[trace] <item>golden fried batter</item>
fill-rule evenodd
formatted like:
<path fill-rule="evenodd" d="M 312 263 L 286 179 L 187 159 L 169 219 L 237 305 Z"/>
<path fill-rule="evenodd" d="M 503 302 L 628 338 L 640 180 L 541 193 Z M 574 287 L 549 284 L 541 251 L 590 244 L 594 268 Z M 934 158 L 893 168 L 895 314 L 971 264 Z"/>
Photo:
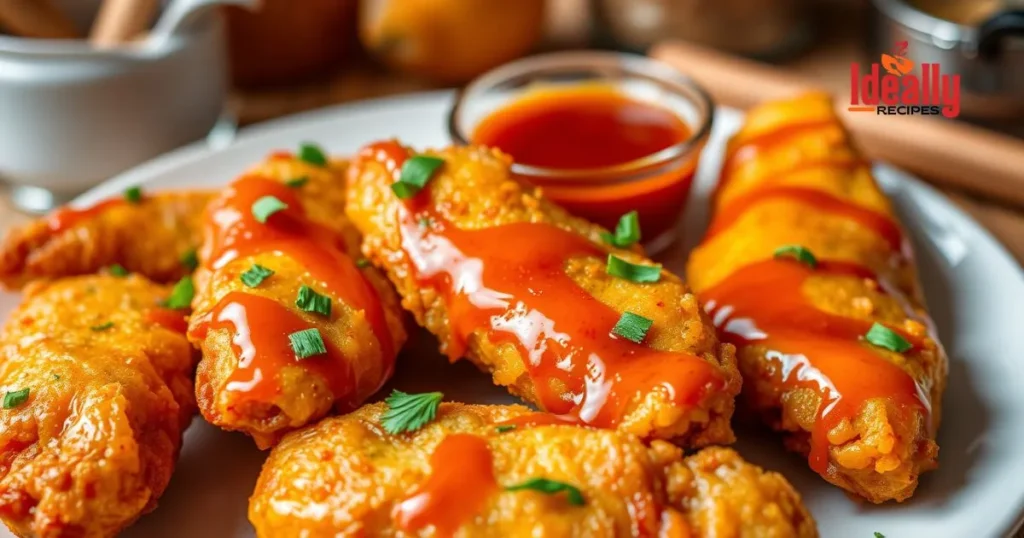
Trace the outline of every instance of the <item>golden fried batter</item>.
<path fill-rule="evenodd" d="M 351 411 L 391 376 L 396 355 L 406 337 L 401 310 L 393 290 L 376 270 L 358 263 L 358 234 L 341 214 L 344 201 L 343 173 L 348 163 L 336 162 L 326 167 L 314 166 L 289 155 L 277 154 L 230 185 L 211 203 L 204 221 L 204 242 L 200 254 L 202 263 L 196 274 L 195 314 L 190 321 L 190 338 L 203 352 L 196 379 L 196 395 L 203 417 L 220 428 L 248 432 L 262 449 L 273 445 L 282 434 L 324 417 L 333 408 Z M 311 330 L 324 342 L 324 352 L 301 357 L 291 340 L 293 333 Z M 296 304 L 301 294 L 310 292 L 330 298 L 330 310 L 325 313 L 303 310 Z M 257 201 L 271 198 L 287 206 L 259 222 Z M 259 281 L 244 281 L 243 275 L 258 265 L 274 273 Z"/>
<path fill-rule="evenodd" d="M 158 282 L 172 282 L 191 271 L 181 260 L 186 254 L 199 246 L 201 233 L 199 223 L 204 208 L 211 197 L 211 193 L 184 191 L 144 195 L 136 205 L 123 198 L 110 199 L 87 209 L 62 208 L 47 216 L 10 231 L 0 245 L 0 284 L 10 289 L 18 288 L 34 279 L 60 277 L 94 273 L 115 263 Z"/>
<path fill-rule="evenodd" d="M 684 459 L 681 449 L 659 440 L 647 445 L 626 432 L 552 424 L 523 406 L 494 406 L 442 403 L 435 421 L 414 432 L 390 436 L 381 427 L 384 404 L 368 405 L 347 416 L 326 419 L 317 425 L 288 435 L 273 451 L 265 464 L 249 506 L 249 517 L 260 537 L 304 536 L 308 537 L 407 536 L 506 537 L 549 536 L 595 537 L 636 536 L 673 538 L 816 537 L 815 523 L 790 484 L 781 476 L 746 463 L 733 450 L 711 447 Z M 503 488 L 539 477 L 578 488 L 584 504 L 575 506 L 566 492 L 548 495 L 532 490 L 507 491 Z M 507 431 L 496 424 L 516 425 Z M 529 421 L 534 415 L 542 418 L 537 424 Z"/>
<path fill-rule="evenodd" d="M 113 537 L 142 514 L 154 508 L 171 475 L 181 443 L 182 433 L 195 409 L 192 388 L 193 350 L 184 336 L 184 314 L 157 307 L 169 290 L 138 277 L 84 276 L 27 286 L 23 304 L 13 313 L 0 336 L 0 394 L 29 389 L 27 400 L 0 412 L 0 518 L 20 537 Z"/>
<path fill-rule="evenodd" d="M 731 346 L 719 344 L 713 328 L 684 282 L 663 270 L 657 282 L 639 283 L 609 275 L 606 266 L 609 253 L 633 264 L 654 264 L 636 250 L 614 248 L 601 241 L 602 228 L 570 215 L 541 197 L 539 189 L 524 186 L 509 177 L 510 157 L 481 147 L 459 147 L 428 153 L 445 161 L 422 192 L 403 202 L 390 187 L 410 152 L 394 142 L 382 142 L 365 148 L 349 172 L 347 214 L 365 236 L 363 251 L 376 266 L 383 267 L 417 321 L 441 339 L 441 350 L 453 360 L 465 356 L 515 394 L 553 413 L 571 413 L 591 425 L 617 427 L 644 437 L 671 438 L 693 447 L 733 440 L 729 422 L 740 383 Z M 642 342 L 633 343 L 612 329 L 626 312 L 653 322 Z"/>
<path fill-rule="evenodd" d="M 947 373 L 946 356 L 931 330 L 904 230 L 835 115 L 828 96 L 812 95 L 764 105 L 750 112 L 745 125 L 732 140 L 716 199 L 716 212 L 705 240 L 691 255 L 687 275 L 727 340 L 736 344 L 744 382 L 743 400 L 772 427 L 787 433 L 787 447 L 808 455 L 811 466 L 830 482 L 874 502 L 911 497 L 920 473 L 935 467 L 938 448 L 934 440 Z M 901 337 L 911 349 L 903 352 L 882 348 L 866 336 L 878 330 Z M 804 247 L 817 263 L 799 257 L 793 247 Z M 772 259 L 778 248 L 788 246 L 787 257 Z"/>

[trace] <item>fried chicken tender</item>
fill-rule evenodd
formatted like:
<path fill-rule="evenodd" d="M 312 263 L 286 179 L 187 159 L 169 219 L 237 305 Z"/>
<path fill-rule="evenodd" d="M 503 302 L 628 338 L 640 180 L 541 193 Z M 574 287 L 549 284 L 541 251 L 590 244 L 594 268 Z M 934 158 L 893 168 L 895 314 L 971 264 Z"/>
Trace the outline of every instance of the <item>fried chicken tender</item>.
<path fill-rule="evenodd" d="M 719 344 L 713 327 L 683 280 L 662 270 L 654 282 L 640 283 L 608 274 L 609 254 L 631 264 L 654 265 L 638 251 L 615 248 L 602 241 L 603 228 L 570 215 L 541 196 L 540 190 L 522 185 L 509 176 L 510 157 L 483 147 L 455 147 L 427 154 L 444 162 L 419 194 L 403 202 L 391 188 L 410 152 L 393 141 L 365 147 L 349 172 L 347 214 L 364 235 L 363 251 L 376 266 L 385 269 L 416 321 L 441 339 L 441 350 L 452 360 L 465 356 L 513 393 L 553 413 L 572 414 L 590 425 L 619 428 L 641 436 L 675 440 L 690 447 L 734 440 L 729 423 L 740 381 L 731 346 Z M 630 338 L 614 331 L 627 311 L 634 321 L 651 320 L 648 332 Z"/>
<path fill-rule="evenodd" d="M 10 231 L 0 244 L 0 284 L 9 289 L 16 289 L 35 279 L 91 274 L 113 264 L 120 264 L 129 270 L 161 283 L 173 282 L 192 270 L 181 261 L 185 255 L 199 246 L 201 238 L 200 216 L 213 194 L 199 191 L 182 191 L 144 195 L 138 203 L 131 203 L 123 198 L 110 199 L 87 209 L 62 208 L 47 216 Z"/>
<path fill-rule="evenodd" d="M 935 468 L 938 449 L 935 438 L 947 373 L 947 359 L 924 308 L 909 243 L 887 200 L 843 129 L 826 95 L 809 95 L 797 99 L 766 104 L 749 112 L 746 124 L 731 141 L 708 235 L 690 257 L 687 275 L 727 341 L 737 345 L 740 369 L 744 377 L 743 401 L 775 429 L 785 432 L 787 447 L 807 455 L 812 468 L 830 482 L 873 502 L 908 499 L 917 487 L 919 473 Z M 878 333 L 897 344 L 879 345 Z"/>
<path fill-rule="evenodd" d="M 137 276 L 122 278 L 99 275 L 34 283 L 26 288 L 24 301 L 9 319 L 0 336 L 0 392 L 9 395 L 0 413 L 0 517 L 18 537 L 113 537 L 141 515 L 153 509 L 167 485 L 181 445 L 182 435 L 195 410 L 191 377 L 195 353 L 185 337 L 184 312 L 166 310 L 156 305 L 167 297 L 169 290 Z M 28 392 L 25 401 L 12 400 L 10 394 Z"/>
<path fill-rule="evenodd" d="M 397 353 L 406 338 L 402 313 L 393 290 L 375 269 L 357 264 L 359 235 L 343 216 L 345 161 L 322 167 L 279 153 L 234 182 L 210 204 L 204 222 L 204 241 L 200 253 L 201 264 L 195 275 L 196 290 L 188 336 L 203 351 L 196 378 L 196 395 L 203 417 L 217 426 L 250 434 L 261 448 L 269 448 L 286 432 L 318 420 L 335 408 L 346 412 L 356 408 L 391 376 Z M 278 210 L 261 215 L 260 203 L 269 203 Z M 251 271 L 270 271 L 254 281 Z M 305 338 L 303 347 L 292 341 Z"/>
<path fill-rule="evenodd" d="M 648 446 L 630 433 L 551 423 L 551 417 L 517 405 L 496 406 L 441 403 L 436 420 L 414 432 L 390 435 L 381 427 L 385 404 L 367 405 L 350 415 L 326 419 L 317 425 L 289 435 L 269 454 L 249 504 L 249 517 L 259 537 L 300 536 L 312 537 L 415 536 L 495 537 L 570 536 L 579 538 L 625 536 L 670 538 L 817 537 L 816 525 L 796 492 L 783 477 L 745 462 L 732 449 L 707 448 L 685 459 L 680 448 L 656 439 Z M 542 493 L 532 489 L 506 489 L 539 477 L 566 485 L 580 492 L 583 503 L 574 505 L 571 492 Z"/>

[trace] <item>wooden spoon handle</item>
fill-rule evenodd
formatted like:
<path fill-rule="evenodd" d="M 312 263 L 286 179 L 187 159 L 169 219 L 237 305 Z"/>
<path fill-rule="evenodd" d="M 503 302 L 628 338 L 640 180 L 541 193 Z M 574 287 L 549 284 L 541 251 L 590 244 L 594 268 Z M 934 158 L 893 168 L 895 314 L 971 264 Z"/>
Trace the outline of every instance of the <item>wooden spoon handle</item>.
<path fill-rule="evenodd" d="M 1024 207 L 1024 142 L 1010 137 L 960 122 L 917 116 L 878 116 L 874 114 L 848 111 L 848 95 L 837 97 L 837 111 L 864 152 L 872 158 L 886 161 L 913 172 L 936 184 L 958 188 L 964 191 Z M 708 90 L 719 104 L 740 108 L 748 108 L 762 101 L 790 97 L 802 93 L 821 89 L 801 77 L 777 68 L 681 42 L 668 42 L 654 46 L 649 54 L 685 72 Z"/>
<path fill-rule="evenodd" d="M 23 37 L 51 39 L 76 38 L 80 37 L 73 22 L 47 0 L 0 0 L 0 26 L 12 34 Z"/>
<path fill-rule="evenodd" d="M 159 0 L 104 0 L 91 32 L 90 40 L 95 46 L 104 47 L 115 45 L 126 42 L 137 36 L 148 28 L 159 6 Z"/>

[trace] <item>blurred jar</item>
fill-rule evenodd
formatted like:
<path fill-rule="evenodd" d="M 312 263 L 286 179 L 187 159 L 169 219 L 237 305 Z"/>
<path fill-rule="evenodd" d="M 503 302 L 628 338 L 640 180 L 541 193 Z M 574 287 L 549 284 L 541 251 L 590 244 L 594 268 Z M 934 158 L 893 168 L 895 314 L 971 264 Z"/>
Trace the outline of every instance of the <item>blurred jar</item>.
<path fill-rule="evenodd" d="M 515 59 L 529 52 L 541 36 L 543 28 L 545 0 L 361 0 L 359 38 L 369 52 L 388 66 L 438 82 L 453 84 L 464 82 L 496 66 Z"/>
<path fill-rule="evenodd" d="M 261 10 L 253 11 L 233 7 L 227 8 L 228 38 L 233 81 L 236 86 L 247 87 L 293 83 L 298 79 L 308 78 L 328 72 L 352 52 L 356 44 L 357 0 L 263 0 Z"/>
<path fill-rule="evenodd" d="M 619 48 L 641 52 L 654 43 L 665 39 L 676 38 L 710 46 L 722 50 L 760 59 L 776 59 L 794 54 L 809 44 L 812 37 L 809 0 L 592 0 L 599 33 L 602 39 Z"/>

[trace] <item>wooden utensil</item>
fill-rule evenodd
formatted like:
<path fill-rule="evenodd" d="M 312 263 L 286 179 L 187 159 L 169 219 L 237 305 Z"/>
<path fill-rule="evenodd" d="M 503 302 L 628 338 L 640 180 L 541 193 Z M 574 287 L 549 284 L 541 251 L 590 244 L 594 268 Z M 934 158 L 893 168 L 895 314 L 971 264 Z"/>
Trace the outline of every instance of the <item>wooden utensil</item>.
<path fill-rule="evenodd" d="M 836 101 L 837 111 L 860 146 L 871 158 L 886 161 L 918 174 L 934 183 L 959 189 L 1024 208 L 1024 142 L 1013 138 L 959 122 L 918 116 L 879 116 L 867 112 L 848 112 L 849 95 L 842 95 Z M 680 69 L 705 87 L 719 104 L 740 108 L 748 108 L 762 101 L 788 97 L 808 91 L 821 90 L 808 80 L 780 69 L 682 42 L 667 42 L 651 48 L 650 55 Z"/>
<path fill-rule="evenodd" d="M 137 36 L 149 27 L 159 6 L 159 0 L 104 0 L 90 35 L 90 40 L 96 47 L 108 47 L 129 41 Z"/>
<path fill-rule="evenodd" d="M 0 0 L 0 26 L 12 34 L 23 37 L 53 39 L 78 38 L 79 34 L 73 22 L 47 0 Z"/>

